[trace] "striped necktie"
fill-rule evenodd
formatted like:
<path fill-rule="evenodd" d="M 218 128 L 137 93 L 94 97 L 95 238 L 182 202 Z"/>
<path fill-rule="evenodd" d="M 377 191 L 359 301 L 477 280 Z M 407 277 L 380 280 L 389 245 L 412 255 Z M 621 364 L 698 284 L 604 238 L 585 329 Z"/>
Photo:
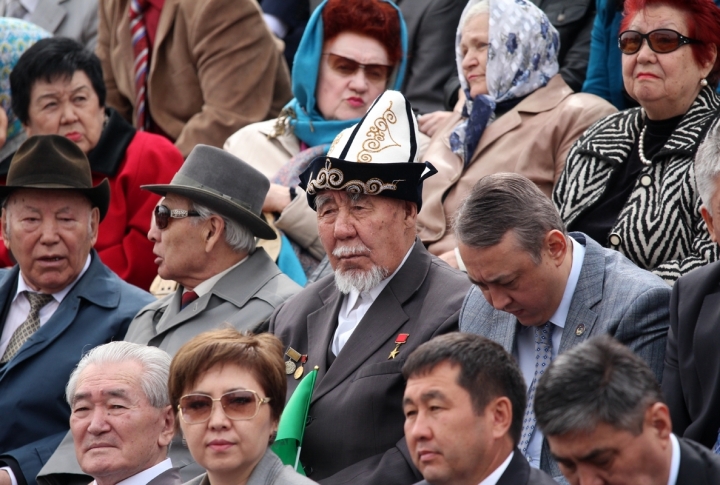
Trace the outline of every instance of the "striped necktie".
<path fill-rule="evenodd" d="M 144 16 L 143 12 L 146 8 L 148 4 L 148 0 L 131 0 L 129 8 L 130 28 L 131 32 L 134 57 L 135 91 L 136 128 L 139 130 L 146 130 L 149 119 L 147 115 L 146 95 L 149 52 L 149 45 Z"/>
<path fill-rule="evenodd" d="M 48 294 L 25 291 L 25 295 L 30 303 L 30 310 L 26 319 L 15 331 L 12 336 L 0 361 L 3 364 L 9 361 L 14 357 L 24 344 L 40 327 L 39 311 L 53 299 L 53 295 Z"/>
<path fill-rule="evenodd" d="M 527 457 L 527 451 L 532 437 L 536 427 L 536 419 L 533 408 L 535 392 L 538 381 L 552 361 L 552 343 L 551 336 L 553 327 L 552 323 L 548 322 L 541 326 L 534 327 L 535 339 L 535 370 L 534 377 L 527 395 L 527 404 L 523 422 L 522 434 L 519 446 L 523 454 Z"/>

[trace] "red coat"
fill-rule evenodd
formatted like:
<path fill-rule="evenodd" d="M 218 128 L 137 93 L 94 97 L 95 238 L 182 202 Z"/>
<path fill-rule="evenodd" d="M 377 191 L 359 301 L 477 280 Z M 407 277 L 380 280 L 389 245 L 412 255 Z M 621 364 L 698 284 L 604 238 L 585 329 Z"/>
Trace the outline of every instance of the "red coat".
<path fill-rule="evenodd" d="M 164 137 L 143 132 L 137 132 L 113 111 L 109 109 L 110 119 L 97 146 L 89 154 L 93 176 L 93 184 L 97 185 L 105 178 L 109 178 L 111 199 L 108 212 L 99 227 L 99 234 L 95 247 L 102 261 L 125 281 L 147 290 L 157 274 L 157 267 L 154 263 L 153 244 L 147 237 L 153 210 L 160 197 L 148 191 L 139 189 L 141 185 L 169 183 L 184 161 L 180 151 Z M 15 265 L 4 243 L 0 240 L 0 266 L 10 266 Z M 4 163 L 4 171 L 0 183 L 4 184 L 8 166 Z"/>

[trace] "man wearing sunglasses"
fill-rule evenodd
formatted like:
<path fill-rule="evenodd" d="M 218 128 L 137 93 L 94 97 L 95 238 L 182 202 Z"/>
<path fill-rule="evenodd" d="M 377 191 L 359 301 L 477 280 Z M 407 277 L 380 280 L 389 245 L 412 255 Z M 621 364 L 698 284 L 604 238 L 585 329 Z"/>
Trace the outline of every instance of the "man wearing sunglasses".
<path fill-rule="evenodd" d="M 180 476 L 167 456 L 168 448 L 174 433 L 175 423 L 167 386 L 171 357 L 165 352 L 156 348 L 123 341 L 116 341 L 97 347 L 85 355 L 71 375 L 67 385 L 67 401 L 71 409 L 70 426 L 76 454 L 82 469 L 95 480 L 95 485 L 115 485 L 122 481 L 125 485 L 180 485 Z"/>
<path fill-rule="evenodd" d="M 141 186 L 164 197 L 155 208 L 148 237 L 153 243 L 159 277 L 179 283 L 178 289 L 173 293 L 148 305 L 140 311 L 130 325 L 124 340 L 159 347 L 173 356 L 182 345 L 197 334 L 229 324 L 240 330 L 260 331 L 276 307 L 302 288 L 283 274 L 262 248 L 256 248 L 256 238 L 275 239 L 275 233 L 261 217 L 261 208 L 269 187 L 269 180 L 259 172 L 234 156 L 214 147 L 198 144 L 169 184 Z M 40 483 L 87 484 L 89 480 L 81 472 L 75 459 L 71 436 L 67 436 L 38 478 Z M 183 465 L 180 471 L 183 482 L 200 475 L 203 471 L 193 460 L 178 436 L 169 452 L 174 463 Z"/>
<path fill-rule="evenodd" d="M 20 147 L 10 163 L 6 186 L 0 187 L 0 197 L 3 201 L 1 222 L 3 241 L 18 263 L 11 269 L 0 271 L 0 442 L 0 485 L 34 485 L 36 475 L 68 430 L 69 409 L 65 399 L 65 386 L 68 376 L 84 352 L 113 340 L 122 340 L 134 315 L 153 299 L 151 295 L 123 281 L 101 262 L 97 253 L 92 247 L 97 238 L 99 223 L 107 212 L 111 196 L 107 179 L 93 188 L 90 164 L 82 150 L 71 140 L 59 135 L 32 136 Z"/>

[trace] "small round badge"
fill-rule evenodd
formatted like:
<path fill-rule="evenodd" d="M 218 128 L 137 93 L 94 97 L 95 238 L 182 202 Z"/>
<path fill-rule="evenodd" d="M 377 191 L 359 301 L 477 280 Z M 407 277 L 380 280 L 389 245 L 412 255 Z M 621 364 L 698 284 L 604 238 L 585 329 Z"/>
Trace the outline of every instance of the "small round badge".
<path fill-rule="evenodd" d="M 294 378 L 297 380 L 301 378 L 304 372 L 304 368 L 301 366 L 297 368 L 294 373 Z"/>
<path fill-rule="evenodd" d="M 576 336 L 581 336 L 585 332 L 585 328 L 584 324 L 579 324 L 576 328 L 576 332 L 575 330 Z"/>
<path fill-rule="evenodd" d="M 286 370 L 286 374 L 290 375 L 294 373 L 296 370 L 296 363 L 291 360 L 286 360 L 285 363 Z"/>

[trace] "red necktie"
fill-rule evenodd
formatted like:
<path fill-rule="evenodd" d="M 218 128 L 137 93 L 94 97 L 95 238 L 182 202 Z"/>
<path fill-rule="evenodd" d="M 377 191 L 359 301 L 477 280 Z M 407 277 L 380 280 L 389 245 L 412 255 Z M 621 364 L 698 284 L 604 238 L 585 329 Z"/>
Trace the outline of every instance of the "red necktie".
<path fill-rule="evenodd" d="M 193 291 L 187 291 L 182 294 L 181 299 L 181 310 L 183 309 L 189 304 L 198 298 L 198 295 Z"/>
<path fill-rule="evenodd" d="M 131 0 L 129 8 L 130 28 L 131 32 L 134 56 L 134 66 L 136 97 L 135 103 L 136 115 L 136 128 L 139 130 L 146 130 L 148 119 L 146 111 L 146 91 L 149 53 L 148 46 L 148 40 L 143 12 L 146 8 L 148 4 L 148 0 Z"/>

